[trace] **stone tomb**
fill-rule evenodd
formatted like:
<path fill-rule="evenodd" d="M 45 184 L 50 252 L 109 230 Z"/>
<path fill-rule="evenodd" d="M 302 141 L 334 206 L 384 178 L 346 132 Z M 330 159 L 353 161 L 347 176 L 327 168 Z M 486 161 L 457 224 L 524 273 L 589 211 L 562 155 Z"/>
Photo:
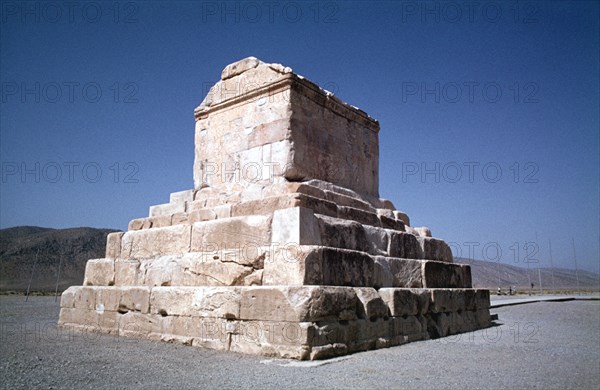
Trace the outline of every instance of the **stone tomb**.
<path fill-rule="evenodd" d="M 490 325 L 489 291 L 472 289 L 470 266 L 453 263 L 452 252 L 444 241 L 432 237 L 429 229 L 411 226 L 408 216 L 378 194 L 378 122 L 359 109 L 347 104 L 282 65 L 264 63 L 252 57 L 226 66 L 219 80 L 196 110 L 194 189 L 172 193 L 168 203 L 150 207 L 149 217 L 131 220 L 127 232 L 113 233 L 107 237 L 106 257 L 87 262 L 83 286 L 71 287 L 62 294 L 59 324 L 84 330 L 170 341 L 222 350 L 298 359 L 318 359 L 475 330 Z"/>

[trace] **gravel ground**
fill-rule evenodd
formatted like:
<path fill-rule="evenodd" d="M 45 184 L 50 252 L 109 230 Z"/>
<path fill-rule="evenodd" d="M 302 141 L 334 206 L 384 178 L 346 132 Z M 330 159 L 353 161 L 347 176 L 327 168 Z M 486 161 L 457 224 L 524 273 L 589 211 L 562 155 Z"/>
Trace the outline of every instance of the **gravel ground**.
<path fill-rule="evenodd" d="M 440 339 L 412 343 L 397 347 L 367 352 L 319 363 L 278 360 L 213 351 L 187 346 L 112 336 L 61 331 L 56 327 L 59 305 L 50 297 L 32 297 L 26 304 L 23 297 L 0 297 L 1 339 L 1 382 L 3 388 L 125 388 L 337 388 L 533 388 L 552 389 L 583 388 L 600 389 L 600 301 L 545 302 L 491 309 L 499 315 L 499 325 L 485 330 Z"/>

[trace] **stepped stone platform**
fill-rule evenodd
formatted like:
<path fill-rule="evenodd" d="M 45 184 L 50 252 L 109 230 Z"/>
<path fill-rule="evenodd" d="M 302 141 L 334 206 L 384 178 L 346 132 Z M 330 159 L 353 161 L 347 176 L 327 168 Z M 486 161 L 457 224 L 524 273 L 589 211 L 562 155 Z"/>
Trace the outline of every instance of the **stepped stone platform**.
<path fill-rule="evenodd" d="M 490 325 L 489 291 L 472 289 L 470 266 L 453 263 L 452 253 L 445 241 L 432 237 L 429 228 L 411 227 L 409 217 L 378 194 L 378 122 L 361 110 L 346 103 L 280 64 L 267 64 L 251 56 L 228 66 L 196 111 L 194 189 L 172 193 L 168 203 L 150 207 L 149 217 L 131 220 L 127 231 L 108 235 L 105 258 L 88 260 L 83 286 L 73 286 L 62 294 L 59 324 L 88 330 L 177 342 L 210 348 L 298 359 L 320 359 L 479 329 Z"/>

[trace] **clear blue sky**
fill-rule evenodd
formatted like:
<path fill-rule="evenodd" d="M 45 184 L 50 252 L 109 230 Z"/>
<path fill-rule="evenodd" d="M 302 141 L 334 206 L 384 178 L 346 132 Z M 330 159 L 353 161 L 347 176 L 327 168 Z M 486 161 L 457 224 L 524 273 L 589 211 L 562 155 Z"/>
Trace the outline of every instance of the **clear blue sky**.
<path fill-rule="evenodd" d="M 454 253 L 466 257 L 497 259 L 496 249 L 502 250 L 500 262 L 522 266 L 527 242 L 538 243 L 538 253 L 528 255 L 548 266 L 548 239 L 552 241 L 554 265 L 573 268 L 573 237 L 580 268 L 599 272 L 599 73 L 599 11 L 597 2 L 476 2 L 391 2 L 160 2 L 1 2 L 1 155 L 2 169 L 0 226 L 34 225 L 58 228 L 84 226 L 126 229 L 129 220 L 147 215 L 149 206 L 167 202 L 170 192 L 192 188 L 194 126 L 193 111 L 226 64 L 251 55 L 268 62 L 279 62 L 337 94 L 343 100 L 361 108 L 380 121 L 380 193 L 410 215 L 414 226 L 429 226 L 437 236 L 453 244 Z"/>

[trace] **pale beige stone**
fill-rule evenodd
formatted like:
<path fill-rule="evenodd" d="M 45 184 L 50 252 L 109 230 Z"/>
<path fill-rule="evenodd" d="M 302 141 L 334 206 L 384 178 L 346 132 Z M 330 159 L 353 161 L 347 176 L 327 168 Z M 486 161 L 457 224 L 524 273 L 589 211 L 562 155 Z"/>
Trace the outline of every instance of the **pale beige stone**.
<path fill-rule="evenodd" d="M 241 74 L 246 71 L 254 68 L 263 63 L 255 57 L 248 57 L 244 59 L 236 62 L 225 67 L 222 72 L 221 79 L 224 80 L 228 79 Z"/>
<path fill-rule="evenodd" d="M 282 209 L 274 211 L 272 225 L 271 242 L 281 245 L 293 244 L 300 245 L 321 245 L 321 237 L 317 220 L 312 210 L 302 207 Z"/>
<path fill-rule="evenodd" d="M 172 214 L 185 211 L 185 203 L 168 203 L 165 204 L 150 206 L 149 211 L 149 217 L 172 215 Z"/>
<path fill-rule="evenodd" d="M 106 252 L 105 257 L 114 259 L 120 257 L 121 246 L 121 242 L 124 232 L 117 232 L 113 233 L 109 233 L 107 236 Z"/>
<path fill-rule="evenodd" d="M 236 287 L 155 287 L 151 289 L 150 302 L 150 312 L 166 316 L 191 316 L 209 318 L 240 318 L 240 289 Z"/>
<path fill-rule="evenodd" d="M 192 189 L 188 189 L 190 190 L 187 190 L 176 192 L 170 194 L 170 203 L 182 203 L 189 202 L 193 201 L 195 191 Z"/>
<path fill-rule="evenodd" d="M 327 286 L 304 286 L 300 287 L 286 286 L 262 286 L 260 287 L 248 287 L 241 289 L 240 318 L 246 320 L 293 321 L 303 322 L 308 321 L 347 320 L 356 318 L 357 302 L 356 292 L 351 288 Z"/>
<path fill-rule="evenodd" d="M 182 253 L 189 252 L 190 248 L 190 244 L 191 226 L 182 225 L 127 232 L 123 235 L 122 244 L 121 257 L 128 259 L 136 259 L 147 258 L 172 253 Z"/>
<path fill-rule="evenodd" d="M 423 259 L 433 260 L 452 263 L 453 259 L 452 253 L 450 248 L 444 241 L 428 236 L 422 236 L 417 238 L 420 246 L 420 252 Z"/>
<path fill-rule="evenodd" d="M 129 222 L 128 226 L 128 230 L 140 230 L 143 228 L 144 224 L 144 218 L 140 218 L 138 219 L 134 219 Z"/>
<path fill-rule="evenodd" d="M 431 230 L 427 227 L 414 227 L 415 231 L 422 237 L 432 237 L 432 235 Z"/>
<path fill-rule="evenodd" d="M 62 293 L 61 298 L 60 305 L 61 309 L 64 308 L 74 308 L 74 304 L 76 295 L 79 290 L 82 287 L 78 286 L 71 286 L 68 288 Z"/>
<path fill-rule="evenodd" d="M 84 282 L 84 286 L 108 286 L 114 284 L 115 272 L 114 267 L 115 259 L 104 258 L 102 259 L 96 259 L 88 260 L 85 271 Z"/>
<path fill-rule="evenodd" d="M 74 292 L 74 301 L 73 308 L 78 309 L 95 310 L 96 296 L 96 289 L 99 287 L 91 287 L 86 286 L 77 288 Z"/>
<path fill-rule="evenodd" d="M 410 226 L 410 220 L 407 214 L 403 212 L 398 210 L 394 210 L 393 213 L 395 218 L 402 221 L 406 226 Z"/>
<path fill-rule="evenodd" d="M 149 218 L 152 224 L 152 227 L 155 228 L 166 227 L 171 226 L 172 219 L 172 215 L 168 214 L 170 215 L 164 215 L 154 216 Z"/>
<path fill-rule="evenodd" d="M 358 305 L 359 311 L 358 317 L 373 320 L 380 317 L 387 317 L 390 313 L 389 308 L 375 289 L 371 288 L 355 288 L 354 290 L 359 300 L 360 304 Z"/>
<path fill-rule="evenodd" d="M 270 227 L 271 219 L 269 216 L 248 216 L 244 217 L 234 217 L 223 220 L 218 220 L 194 223 L 192 231 L 191 250 L 198 252 L 204 252 L 216 249 L 244 248 L 251 246 L 263 246 L 269 244 L 271 231 Z"/>
<path fill-rule="evenodd" d="M 115 262 L 115 285 L 119 286 L 128 285 L 137 285 L 142 284 L 143 280 L 143 275 L 140 269 L 140 261 L 132 259 L 117 259 Z"/>

